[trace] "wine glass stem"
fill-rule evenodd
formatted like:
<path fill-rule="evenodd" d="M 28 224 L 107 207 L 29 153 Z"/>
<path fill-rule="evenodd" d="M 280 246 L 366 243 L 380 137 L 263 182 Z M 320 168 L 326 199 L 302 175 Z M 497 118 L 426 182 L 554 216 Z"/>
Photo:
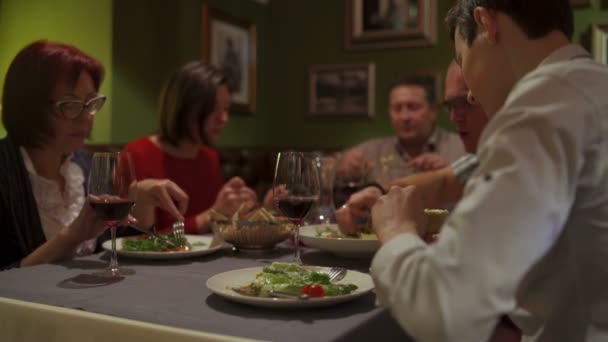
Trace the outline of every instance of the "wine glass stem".
<path fill-rule="evenodd" d="M 117 273 L 118 271 L 118 267 L 116 247 L 116 225 L 112 224 L 113 225 L 110 225 L 111 238 L 111 242 L 112 250 L 110 263 L 109 267 L 112 273 Z"/>
<path fill-rule="evenodd" d="M 300 253 L 299 232 L 300 228 L 300 224 L 295 224 L 294 227 L 294 260 L 298 265 L 302 265 L 303 264 L 301 260 Z"/>

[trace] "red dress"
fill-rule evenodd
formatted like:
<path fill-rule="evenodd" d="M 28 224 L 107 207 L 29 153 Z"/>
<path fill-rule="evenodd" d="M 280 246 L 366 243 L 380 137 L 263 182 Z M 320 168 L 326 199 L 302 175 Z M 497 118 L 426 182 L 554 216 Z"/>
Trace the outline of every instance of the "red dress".
<path fill-rule="evenodd" d="M 150 140 L 148 135 L 131 142 L 123 148 L 123 152 L 128 152 L 132 154 L 136 176 L 138 180 L 150 178 L 155 179 L 171 179 L 189 195 L 189 203 L 185 218 L 185 232 L 190 235 L 197 232 L 195 220 L 196 215 L 211 207 L 214 203 L 223 183 L 220 166 L 219 157 L 216 150 L 203 145 L 195 159 L 186 159 L 174 157 L 166 153 Z M 155 214 L 157 228 L 161 231 L 169 229 L 175 220 L 169 213 L 158 208 Z"/>

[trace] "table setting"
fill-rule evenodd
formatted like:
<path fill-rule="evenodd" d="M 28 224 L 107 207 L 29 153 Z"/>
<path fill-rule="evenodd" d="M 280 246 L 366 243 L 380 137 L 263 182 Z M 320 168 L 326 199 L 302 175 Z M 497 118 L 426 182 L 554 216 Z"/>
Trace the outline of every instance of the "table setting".
<path fill-rule="evenodd" d="M 158 234 L 152 231 L 136 236 L 112 238 L 101 245 L 105 252 L 53 264 L 41 265 L 0 273 L 0 313 L 7 316 L 3 323 L 11 337 L 23 336 L 42 317 L 55 317 L 48 329 L 59 331 L 58 327 L 70 327 L 70 320 L 90 319 L 91 324 L 106 322 L 98 328 L 88 329 L 82 333 L 101 338 L 115 338 L 119 332 L 124 335 L 124 325 L 152 339 L 167 333 L 174 341 L 207 340 L 237 341 L 241 339 L 307 341 L 360 341 L 381 337 L 385 340 L 408 340 L 407 336 L 385 310 L 376 306 L 373 281 L 368 273 L 373 253 L 378 247 L 377 240 L 333 239 L 316 236 L 321 227 L 339 229 L 330 222 L 328 226 L 304 224 L 304 218 L 319 199 L 320 187 L 317 173 L 308 154 L 297 152 L 279 154 L 275 186 L 275 203 L 278 210 L 272 213 L 263 210 L 251 211 L 248 215 L 214 218 L 211 234 L 197 235 L 183 234 L 183 223 L 177 222 L 169 234 Z M 56 332 L 45 337 L 49 342 L 66 337 Z M 27 312 L 28 319 L 24 320 L 9 312 Z M 332 248 L 331 240 L 335 244 L 352 244 L 345 248 Z M 318 243 L 318 239 L 329 240 L 329 244 Z M 374 247 L 364 246 L 359 243 L 371 243 Z M 47 311 L 61 311 L 48 316 Z M 110 267 L 100 272 L 109 261 Z"/>

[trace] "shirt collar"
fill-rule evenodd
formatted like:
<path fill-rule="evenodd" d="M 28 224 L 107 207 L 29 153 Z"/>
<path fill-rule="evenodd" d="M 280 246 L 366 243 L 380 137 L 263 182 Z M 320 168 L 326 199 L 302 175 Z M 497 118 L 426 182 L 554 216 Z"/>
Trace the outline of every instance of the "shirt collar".
<path fill-rule="evenodd" d="M 574 59 L 579 58 L 592 58 L 588 51 L 581 46 L 577 44 L 568 44 L 556 50 L 546 57 L 539 65 L 540 66 L 546 65 L 562 61 Z"/>
<path fill-rule="evenodd" d="M 25 167 L 29 174 L 35 175 L 38 176 L 38 175 L 29 156 L 26 149 L 22 146 L 19 147 L 25 166 Z M 68 162 L 72 160 L 73 154 L 74 153 L 71 153 L 67 155 L 62 163 L 62 167 Z"/>
<path fill-rule="evenodd" d="M 437 146 L 439 139 L 439 131 L 435 125 L 423 149 L 423 153 L 425 152 L 429 152 L 433 153 L 437 151 Z M 396 135 L 394 138 L 394 145 L 396 150 L 399 154 L 403 156 L 407 156 L 407 153 L 403 147 L 398 137 Z"/>

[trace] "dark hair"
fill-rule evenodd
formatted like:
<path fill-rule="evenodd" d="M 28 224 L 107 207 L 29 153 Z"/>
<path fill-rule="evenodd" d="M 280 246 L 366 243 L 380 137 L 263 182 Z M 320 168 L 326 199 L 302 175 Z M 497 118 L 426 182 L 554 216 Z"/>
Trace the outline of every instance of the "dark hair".
<path fill-rule="evenodd" d="M 216 68 L 206 63 L 199 61 L 193 61 L 184 65 L 172 74 L 163 88 L 160 98 L 160 129 L 159 136 L 160 140 L 175 146 L 186 136 L 194 142 L 196 139 L 189 128 L 193 123 L 193 118 L 200 131 L 200 136 L 204 144 L 209 144 L 204 132 L 205 119 L 216 109 L 216 93 L 218 86 L 227 84 L 223 74 Z"/>
<path fill-rule="evenodd" d="M 389 89 L 389 95 L 396 87 L 407 86 L 418 86 L 423 88 L 425 92 L 425 96 L 427 101 L 430 105 L 434 104 L 436 99 L 435 89 L 434 78 L 429 76 L 407 74 L 409 75 L 402 75 L 399 79 L 392 83 Z"/>
<path fill-rule="evenodd" d="M 566 35 L 568 39 L 572 39 L 574 27 L 573 13 L 569 0 L 459 0 L 457 4 L 450 9 L 446 17 L 446 21 L 450 32 L 450 36 L 454 39 L 457 26 L 460 33 L 470 47 L 477 34 L 477 24 L 474 19 L 473 12 L 476 7 L 483 7 L 489 10 L 503 13 L 511 17 L 512 19 L 530 39 L 537 39 L 545 36 L 552 31 L 556 30 L 560 31 Z"/>
<path fill-rule="evenodd" d="M 96 90 L 98 90 L 104 75 L 103 66 L 95 59 L 87 55 L 77 48 L 71 45 L 43 40 L 39 40 L 30 44 L 21 50 L 12 61 L 8 69 L 5 80 L 2 97 L 2 121 L 9 137 L 18 145 L 26 147 L 40 147 L 49 141 L 55 134 L 49 113 L 49 109 L 52 104 L 52 92 L 61 80 L 67 81 L 71 85 L 75 85 L 82 72 L 86 72 L 91 76 Z"/>

